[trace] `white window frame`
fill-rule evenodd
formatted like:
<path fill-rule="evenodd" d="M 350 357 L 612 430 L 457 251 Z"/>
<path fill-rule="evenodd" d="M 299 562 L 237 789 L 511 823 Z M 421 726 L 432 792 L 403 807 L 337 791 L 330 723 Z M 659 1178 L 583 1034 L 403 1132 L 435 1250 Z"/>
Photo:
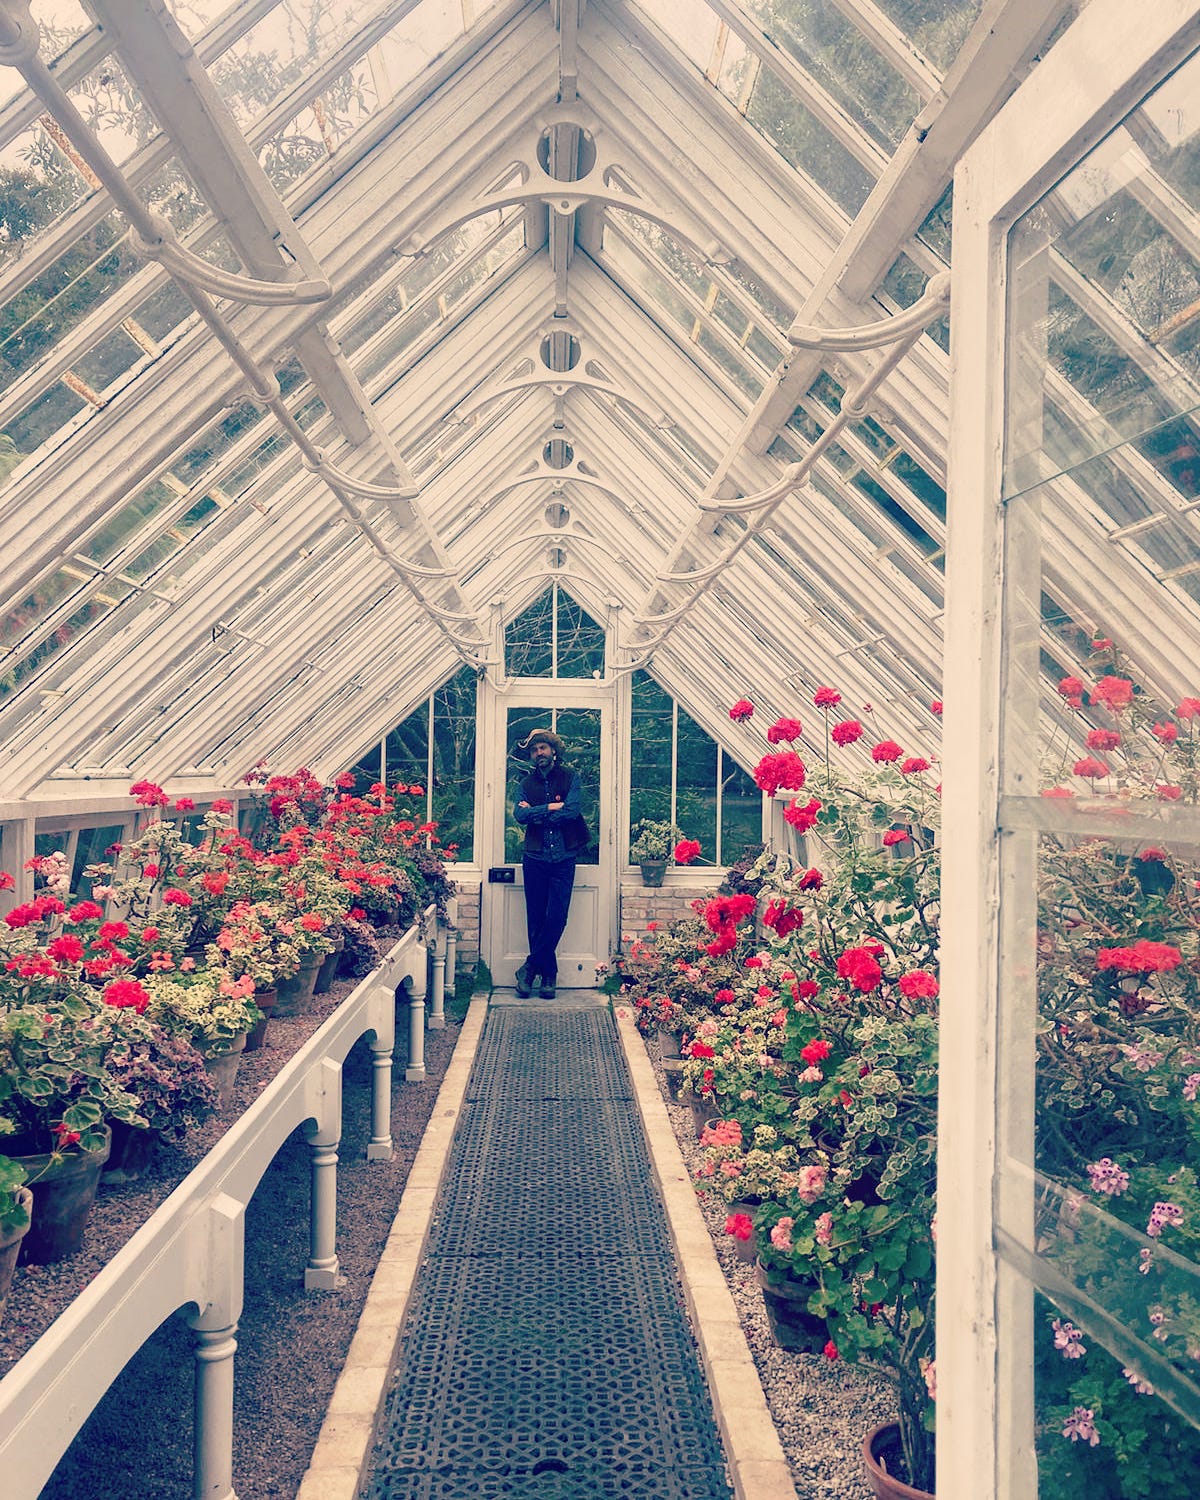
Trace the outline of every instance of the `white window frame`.
<path fill-rule="evenodd" d="M 960 162 L 956 174 L 947 589 L 943 790 L 944 817 L 941 1059 L 938 1252 L 938 1490 L 947 1495 L 969 1492 L 974 1500 L 1026 1500 L 1037 1493 L 1032 1424 L 1032 1351 L 1000 1336 L 1031 1291 L 995 1255 L 995 1201 L 1001 1187 L 997 1131 L 999 980 L 1008 956 L 1001 933 L 1000 789 L 1002 624 L 1004 575 L 1001 488 L 1005 430 L 1007 246 L 1010 227 L 1200 43 L 1200 5 L 1194 0 L 1156 0 L 1153 6 L 1129 6 L 1126 0 L 1093 0 Z"/>

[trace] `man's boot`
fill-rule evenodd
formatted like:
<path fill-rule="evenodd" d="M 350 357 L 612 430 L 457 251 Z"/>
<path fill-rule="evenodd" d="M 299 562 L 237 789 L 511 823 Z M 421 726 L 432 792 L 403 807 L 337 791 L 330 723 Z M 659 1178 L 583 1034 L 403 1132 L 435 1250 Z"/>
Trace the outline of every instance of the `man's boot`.
<path fill-rule="evenodd" d="M 542 999 L 554 999 L 556 995 L 555 977 L 542 976 L 539 994 Z"/>
<path fill-rule="evenodd" d="M 529 998 L 532 994 L 534 980 L 535 976 L 529 971 L 527 962 L 517 970 L 515 978 L 517 995 L 521 998 Z"/>

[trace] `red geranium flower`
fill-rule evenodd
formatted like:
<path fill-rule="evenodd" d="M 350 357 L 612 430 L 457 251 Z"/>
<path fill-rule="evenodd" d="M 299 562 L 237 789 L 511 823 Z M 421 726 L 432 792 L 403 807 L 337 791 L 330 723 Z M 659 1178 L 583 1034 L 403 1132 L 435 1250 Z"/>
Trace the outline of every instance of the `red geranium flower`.
<path fill-rule="evenodd" d="M 142 780 L 130 785 L 129 794 L 134 797 L 138 805 L 146 807 L 165 806 L 170 800 L 168 796 L 160 786 L 147 780 Z"/>
<path fill-rule="evenodd" d="M 74 923 L 103 917 L 103 908 L 96 902 L 89 900 L 85 900 L 78 903 L 66 913 L 66 921 Z"/>
<path fill-rule="evenodd" d="M 798 884 L 798 890 L 820 890 L 823 884 L 823 873 L 818 869 L 814 867 L 807 870 L 800 878 Z"/>
<path fill-rule="evenodd" d="M 1114 969 L 1120 972 L 1168 972 L 1178 967 L 1182 962 L 1182 955 L 1179 949 L 1172 945 L 1144 939 L 1140 939 L 1128 947 L 1102 948 L 1097 951 L 1096 966 L 1099 970 Z"/>
<path fill-rule="evenodd" d="M 899 759 L 903 753 L 901 746 L 892 740 L 884 740 L 872 747 L 871 754 L 873 760 L 878 763 L 890 763 Z"/>
<path fill-rule="evenodd" d="M 801 1058 L 810 1065 L 815 1065 L 826 1059 L 832 1051 L 831 1043 L 823 1039 L 813 1039 L 801 1051 Z"/>
<path fill-rule="evenodd" d="M 1092 701 L 1105 704 L 1112 710 L 1117 711 L 1130 705 L 1133 697 L 1133 683 L 1129 679 L 1113 676 L 1101 677 L 1091 692 Z"/>
<path fill-rule="evenodd" d="M 741 722 L 751 717 L 754 711 L 753 705 L 747 700 L 743 698 L 738 700 L 729 710 L 729 717 L 736 722 Z"/>
<path fill-rule="evenodd" d="M 940 717 L 943 712 L 943 701 L 939 699 L 934 699 L 930 705 L 931 712 Z"/>
<path fill-rule="evenodd" d="M 1156 796 L 1160 800 L 1178 801 L 1182 794 L 1182 789 L 1180 786 L 1171 784 L 1156 784 L 1155 789 Z"/>
<path fill-rule="evenodd" d="M 677 864 L 686 865 L 690 863 L 698 857 L 701 851 L 700 841 L 685 839 L 678 842 L 674 849 L 674 859 Z"/>
<path fill-rule="evenodd" d="M 915 774 L 930 769 L 930 762 L 922 757 L 909 757 L 904 760 L 900 767 L 901 773 L 905 775 Z"/>
<path fill-rule="evenodd" d="M 802 926 L 804 918 L 802 911 L 789 907 L 785 900 L 775 900 L 768 903 L 762 917 L 763 926 L 774 929 L 779 937 L 785 937 Z"/>
<path fill-rule="evenodd" d="M 1085 689 L 1083 681 L 1078 676 L 1066 676 L 1060 680 L 1057 690 L 1063 697 L 1069 700 L 1080 700 Z"/>
<path fill-rule="evenodd" d="M 935 998 L 939 992 L 939 983 L 935 976 L 924 970 L 916 970 L 900 977 L 897 987 L 906 998 Z"/>
<path fill-rule="evenodd" d="M 233 803 L 226 799 L 215 799 L 211 804 L 211 812 L 221 815 L 227 815 L 233 812 Z"/>
<path fill-rule="evenodd" d="M 1175 714 L 1177 718 L 1190 719 L 1200 714 L 1200 698 L 1192 697 L 1184 697 L 1175 708 Z"/>
<path fill-rule="evenodd" d="M 195 810 L 195 803 L 192 798 L 184 796 L 185 797 L 178 797 L 175 802 L 175 810 L 179 812 L 189 812 Z"/>
<path fill-rule="evenodd" d="M 186 907 L 193 904 L 193 899 L 188 892 L 175 888 L 168 888 L 163 895 L 163 903 Z"/>
<path fill-rule="evenodd" d="M 725 1233 L 743 1241 L 749 1241 L 753 1233 L 753 1223 L 751 1217 L 743 1213 L 731 1213 L 727 1218 L 725 1224 Z"/>
<path fill-rule="evenodd" d="M 784 820 L 798 831 L 804 833 L 814 826 L 822 806 L 821 802 L 816 799 L 812 799 L 803 807 L 796 801 L 792 802 L 784 811 Z"/>
<path fill-rule="evenodd" d="M 62 934 L 51 942 L 47 947 L 47 954 L 57 962 L 76 963 L 82 959 L 85 951 L 83 943 L 75 934 Z"/>
<path fill-rule="evenodd" d="M 732 895 L 715 897 L 706 904 L 704 913 L 707 926 L 715 932 L 728 925 L 735 924 L 753 912 L 757 904 L 756 898 L 748 893 L 740 893 Z"/>
<path fill-rule="evenodd" d="M 905 830 L 890 830 L 883 835 L 882 843 L 886 847 L 891 847 L 910 840 L 910 833 Z"/>
<path fill-rule="evenodd" d="M 772 798 L 781 789 L 798 791 L 805 785 L 806 769 L 799 756 L 792 750 L 765 755 L 755 769 L 754 778 L 757 785 Z"/>
<path fill-rule="evenodd" d="M 834 743 L 840 746 L 848 745 L 859 739 L 864 731 L 859 721 L 851 719 L 837 723 L 831 728 L 830 733 Z"/>
<path fill-rule="evenodd" d="M 137 980 L 114 980 L 106 986 L 102 993 L 103 1003 L 120 1008 L 133 1008 L 139 1015 L 144 1013 L 150 1001 L 150 995 Z"/>
<path fill-rule="evenodd" d="M 1153 725 L 1151 733 L 1165 745 L 1173 744 L 1178 736 L 1178 727 L 1172 722 L 1158 722 Z"/>
<path fill-rule="evenodd" d="M 1073 771 L 1075 775 L 1089 779 L 1100 779 L 1106 777 L 1110 774 L 1110 769 L 1107 764 L 1094 757 L 1089 756 L 1081 759 L 1074 763 Z"/>
<path fill-rule="evenodd" d="M 0 891 L 5 890 L 10 890 L 15 888 L 15 879 L 13 875 L 7 871 L 0 871 Z"/>
<path fill-rule="evenodd" d="M 826 708 L 835 706 L 842 701 L 840 693 L 828 686 L 822 686 L 817 689 L 813 700 L 815 707 Z"/>
<path fill-rule="evenodd" d="M 1086 743 L 1089 748 L 1101 752 L 1109 752 L 1120 744 L 1121 737 L 1118 732 L 1101 728 L 1097 728 L 1089 731 L 1086 737 Z"/>
<path fill-rule="evenodd" d="M 849 980 L 853 987 L 862 992 L 870 992 L 878 987 L 882 979 L 882 971 L 877 960 L 877 954 L 882 951 L 878 945 L 850 947 L 838 957 L 836 969 L 838 977 Z"/>
<path fill-rule="evenodd" d="M 802 725 L 798 719 L 782 717 L 767 730 L 767 738 L 769 743 L 774 745 L 783 742 L 791 743 L 800 738 L 802 734 Z"/>

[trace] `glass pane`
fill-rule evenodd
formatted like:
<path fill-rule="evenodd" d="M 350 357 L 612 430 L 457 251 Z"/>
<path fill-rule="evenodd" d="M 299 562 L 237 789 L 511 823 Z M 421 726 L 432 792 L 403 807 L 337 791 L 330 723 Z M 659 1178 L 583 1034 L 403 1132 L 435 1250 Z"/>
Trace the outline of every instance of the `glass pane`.
<path fill-rule="evenodd" d="M 746 117 L 775 147 L 788 162 L 805 172 L 852 216 L 862 207 L 874 184 L 874 178 L 852 153 L 835 138 L 795 97 L 777 76 L 764 66 L 759 72 Z"/>
<path fill-rule="evenodd" d="M 635 672 L 632 687 L 632 702 L 630 828 L 643 819 L 671 821 L 672 802 L 673 726 L 673 700 L 646 672 Z"/>
<path fill-rule="evenodd" d="M 791 0 L 782 6 L 771 0 L 746 0 L 746 7 L 772 39 L 783 47 L 885 150 L 896 146 L 911 124 L 922 103 L 915 90 L 898 75 L 863 35 L 826 0 Z"/>
<path fill-rule="evenodd" d="M 604 669 L 605 630 L 588 616 L 566 591 L 560 588 L 558 594 L 556 653 L 556 676 L 562 678 L 602 677 Z"/>
<path fill-rule="evenodd" d="M 675 821 L 686 837 L 700 841 L 702 853 L 715 859 L 717 830 L 717 806 L 716 789 L 718 749 L 711 737 L 680 708 L 677 713 L 676 778 L 676 800 Z"/>
<path fill-rule="evenodd" d="M 504 862 L 511 864 L 521 864 L 524 840 L 523 831 L 516 822 L 512 811 L 518 798 L 519 787 L 530 768 L 530 760 L 524 743 L 531 732 L 538 728 L 553 727 L 554 713 L 550 708 L 521 707 L 506 709 L 506 731 L 505 742 L 508 753 L 508 764 Z"/>
<path fill-rule="evenodd" d="M 514 677 L 550 677 L 553 673 L 553 643 L 554 597 L 553 589 L 548 589 L 505 627 L 505 661 L 507 675 Z"/>
<path fill-rule="evenodd" d="M 714 856 L 719 864 L 728 865 L 735 863 L 748 852 L 758 852 L 762 844 L 762 794 L 750 774 L 722 750 L 721 755 L 721 843 Z"/>
<path fill-rule="evenodd" d="M 982 8 L 982 0 L 875 0 L 879 7 L 933 64 L 944 72 L 949 68 Z"/>
<path fill-rule="evenodd" d="M 73 894 L 80 899 L 90 898 L 92 891 L 92 880 L 84 873 L 87 867 L 104 859 L 106 850 L 123 839 L 124 831 L 122 825 L 112 825 L 104 827 L 81 828 L 78 833 L 71 888 Z"/>
<path fill-rule="evenodd" d="M 433 818 L 438 824 L 438 835 L 444 845 L 456 845 L 458 860 L 473 860 L 476 774 L 476 711 L 477 685 L 475 669 L 465 666 L 434 693 L 433 718 L 434 749 Z"/>
<path fill-rule="evenodd" d="M 594 865 L 599 863 L 601 829 L 599 824 L 600 794 L 601 710 L 586 708 L 563 708 L 556 712 L 553 726 L 564 742 L 564 761 L 580 775 L 583 817 L 587 823 L 590 837 L 588 849 L 579 855 L 579 864 Z"/>

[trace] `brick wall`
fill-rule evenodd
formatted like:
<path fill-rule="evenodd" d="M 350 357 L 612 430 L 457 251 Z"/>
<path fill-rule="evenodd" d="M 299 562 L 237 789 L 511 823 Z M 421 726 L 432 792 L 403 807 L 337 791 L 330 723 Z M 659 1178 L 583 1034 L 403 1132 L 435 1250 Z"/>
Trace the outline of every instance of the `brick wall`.
<path fill-rule="evenodd" d="M 711 893 L 715 882 L 676 884 L 669 880 L 661 887 L 646 887 L 638 879 L 622 882 L 619 893 L 621 946 L 624 950 L 628 945 L 628 939 L 644 934 L 650 920 L 665 925 L 680 918 L 692 915 L 691 902 L 698 897 Z"/>
<path fill-rule="evenodd" d="M 473 973 L 480 956 L 481 922 L 481 886 L 479 882 L 457 881 L 457 924 L 458 932 L 456 962 L 458 972 Z"/>

